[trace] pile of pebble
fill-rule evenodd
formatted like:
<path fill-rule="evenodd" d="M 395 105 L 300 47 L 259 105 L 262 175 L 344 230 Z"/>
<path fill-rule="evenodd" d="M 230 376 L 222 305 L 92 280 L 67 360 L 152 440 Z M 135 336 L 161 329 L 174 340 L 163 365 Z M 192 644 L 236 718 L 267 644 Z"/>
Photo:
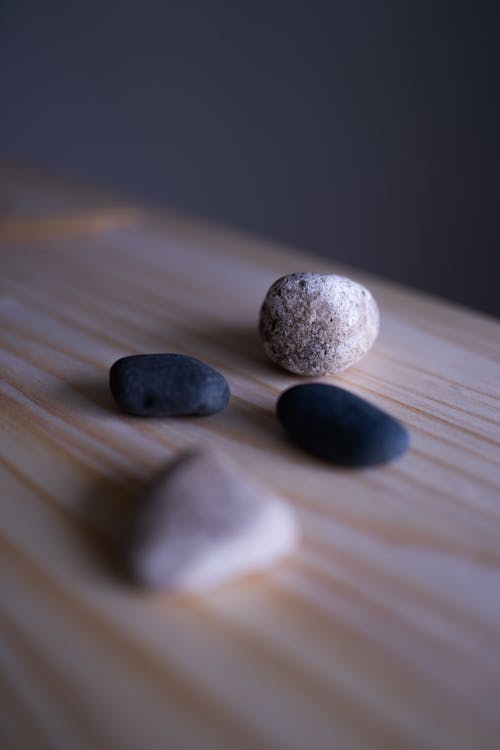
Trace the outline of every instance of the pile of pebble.
<path fill-rule="evenodd" d="M 127 544 L 126 554 L 130 573 L 142 587 L 196 592 L 238 575 L 265 568 L 289 553 L 299 538 L 297 520 L 288 503 L 254 484 L 225 456 L 207 447 L 184 453 L 171 463 L 139 506 Z M 328 274 L 296 273 L 278 279 L 269 289 L 260 311 L 259 329 L 266 353 L 277 364 L 294 373 L 310 377 L 340 372 L 358 361 L 372 347 L 379 330 L 378 306 L 368 289 L 346 278 Z M 307 383 L 288 388 L 277 400 L 277 417 L 294 444 L 311 455 L 339 466 L 364 467 L 385 463 L 404 453 L 409 443 L 407 430 L 388 414 L 347 390 L 325 383 Z M 131 355 L 115 361 L 110 371 L 110 389 L 121 411 L 141 417 L 204 416 L 220 413 L 229 403 L 231 389 L 223 375 L 199 360 L 179 353 Z"/>

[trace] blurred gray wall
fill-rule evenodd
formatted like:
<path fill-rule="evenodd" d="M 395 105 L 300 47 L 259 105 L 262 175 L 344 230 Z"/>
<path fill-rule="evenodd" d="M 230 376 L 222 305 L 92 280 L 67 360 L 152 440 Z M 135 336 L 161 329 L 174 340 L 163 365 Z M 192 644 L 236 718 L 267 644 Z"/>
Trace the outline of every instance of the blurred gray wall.
<path fill-rule="evenodd" d="M 385 0 L 222 2 L 216 0 L 45 2 L 33 0 L 0 0 L 0 153 L 143 196 L 271 236 L 500 315 L 498 284 L 500 227 L 500 3 Z"/>

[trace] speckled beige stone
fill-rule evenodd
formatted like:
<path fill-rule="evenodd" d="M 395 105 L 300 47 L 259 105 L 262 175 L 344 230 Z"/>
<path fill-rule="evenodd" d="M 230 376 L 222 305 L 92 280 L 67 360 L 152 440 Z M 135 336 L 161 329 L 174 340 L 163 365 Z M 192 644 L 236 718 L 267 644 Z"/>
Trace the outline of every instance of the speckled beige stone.
<path fill-rule="evenodd" d="M 379 314 L 376 302 L 369 290 L 348 278 L 330 274 L 308 273 L 295 273 L 280 278 L 270 288 L 261 307 L 259 328 L 266 353 L 275 363 L 296 374 L 312 376 L 337 373 L 356 363 L 372 346 L 377 336 L 379 327 Z"/>
<path fill-rule="evenodd" d="M 173 591 L 195 592 L 220 584 L 229 579 L 269 567 L 290 551 L 298 540 L 298 528 L 294 512 L 286 502 L 250 481 L 226 455 L 203 447 L 183 454 L 167 467 L 139 507 L 128 543 L 127 555 L 130 572 L 138 584 L 147 588 L 161 588 Z"/>

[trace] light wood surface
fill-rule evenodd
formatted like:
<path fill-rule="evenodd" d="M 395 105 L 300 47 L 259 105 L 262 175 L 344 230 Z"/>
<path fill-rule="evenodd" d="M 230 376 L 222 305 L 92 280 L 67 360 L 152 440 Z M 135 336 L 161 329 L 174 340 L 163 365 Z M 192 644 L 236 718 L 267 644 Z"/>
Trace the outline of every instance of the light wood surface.
<path fill-rule="evenodd" d="M 1 566 L 0 747 L 43 750 L 157 750 L 393 750 L 491 750 L 500 748 L 500 325 L 495 321 L 256 238 L 170 214 L 161 214 L 58 181 L 6 167 L 0 170 Z M 258 308 L 269 285 L 281 274 L 301 270 L 341 271 L 369 285 L 381 307 L 381 334 L 374 348 L 358 366 L 331 380 L 370 400 L 405 422 L 411 433 L 411 452 L 390 466 L 362 471 L 337 470 L 308 457 L 289 445 L 273 414 L 278 393 L 301 380 L 273 367 L 264 357 L 255 331 Z M 200 597 L 172 597 L 139 593 L 121 575 L 117 547 L 128 515 L 155 470 L 186 445 L 215 443 L 232 455 L 244 470 L 294 505 L 303 528 L 303 543 L 293 557 L 267 574 L 250 577 Z M 108 368 L 116 358 L 129 353 L 179 351 L 201 358 L 225 374 L 234 393 L 228 410 L 213 417 L 147 421 L 118 414 L 107 391 Z"/>

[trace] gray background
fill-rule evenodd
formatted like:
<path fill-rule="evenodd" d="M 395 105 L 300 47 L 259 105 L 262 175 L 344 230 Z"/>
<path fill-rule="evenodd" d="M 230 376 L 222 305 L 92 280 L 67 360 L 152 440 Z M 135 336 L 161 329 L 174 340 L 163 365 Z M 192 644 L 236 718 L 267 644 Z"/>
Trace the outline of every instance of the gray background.
<path fill-rule="evenodd" d="M 180 0 L 157 2 L 0 0 L 0 154 L 33 163 L 277 238 L 499 315 L 498 272 L 500 174 L 500 43 L 498 2 L 385 1 L 231 2 Z"/>

